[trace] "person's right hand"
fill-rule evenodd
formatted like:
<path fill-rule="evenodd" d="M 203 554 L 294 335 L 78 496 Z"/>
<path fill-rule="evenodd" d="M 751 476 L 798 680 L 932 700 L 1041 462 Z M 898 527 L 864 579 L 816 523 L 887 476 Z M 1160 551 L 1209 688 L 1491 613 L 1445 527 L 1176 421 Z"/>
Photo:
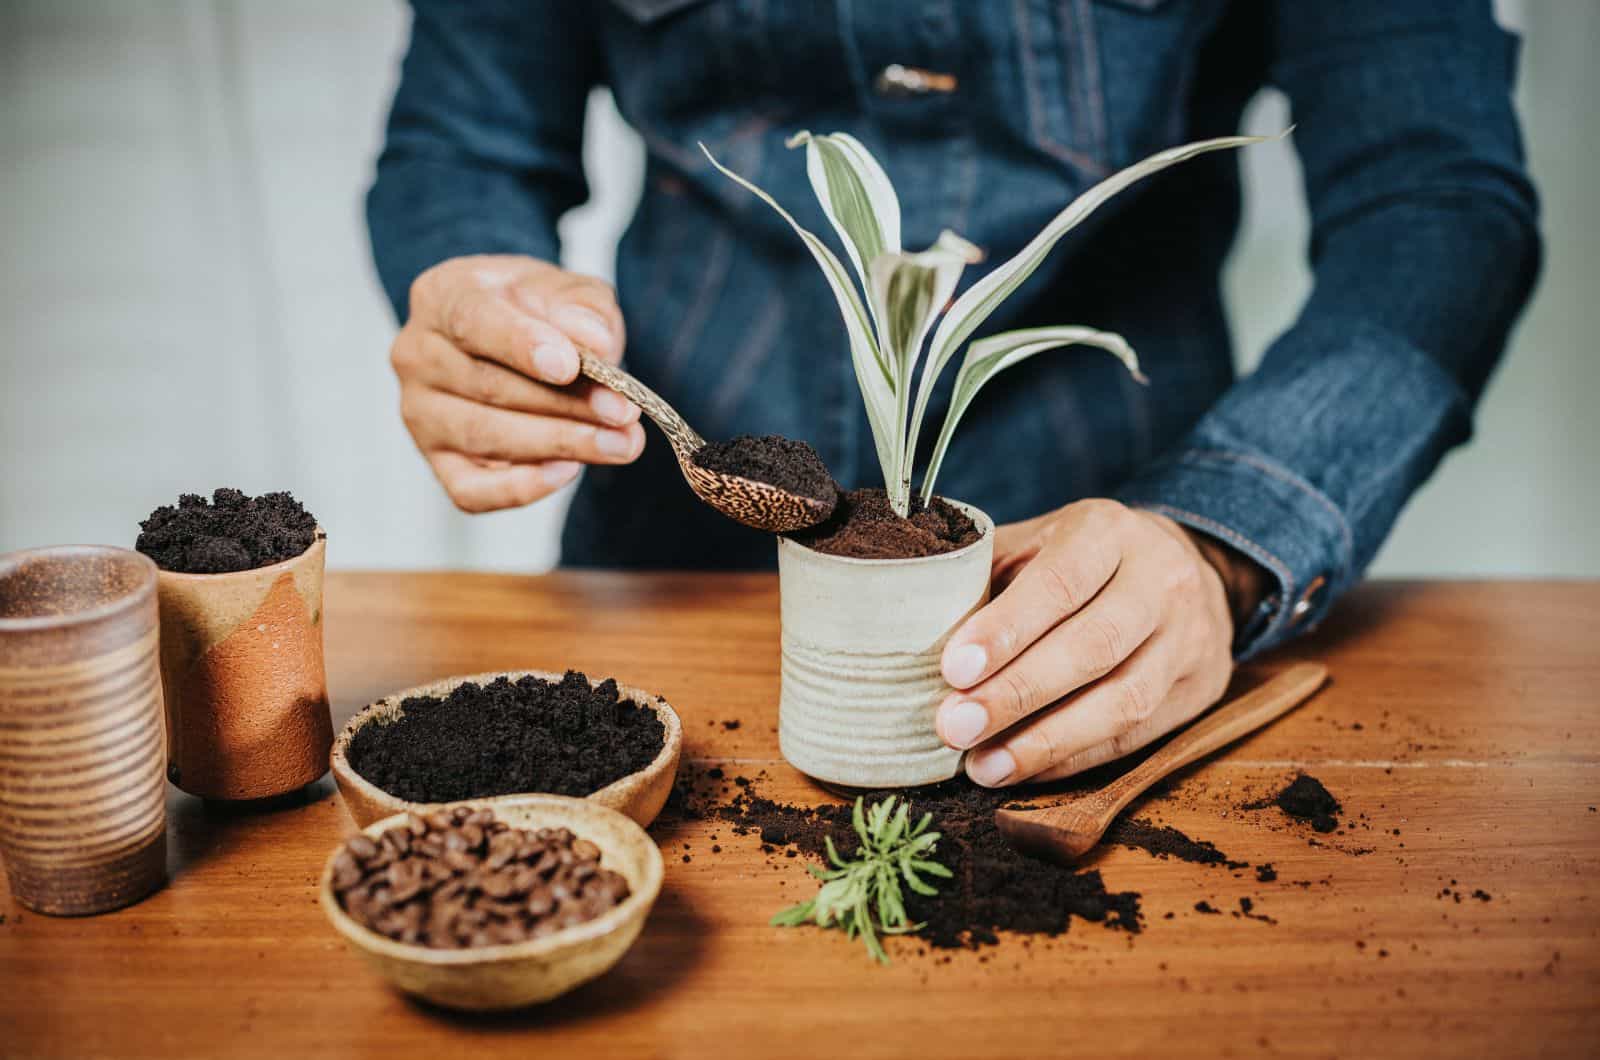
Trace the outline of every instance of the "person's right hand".
<path fill-rule="evenodd" d="M 625 339 L 624 325 L 610 284 L 519 255 L 460 257 L 442 262 L 420 275 L 410 289 L 410 316 L 393 344 L 390 360 L 401 385 L 401 415 L 416 444 L 457 507 L 472 513 L 527 505 L 571 482 L 583 464 L 624 464 L 637 458 L 646 442 L 637 407 L 615 392 L 578 376 L 578 345 L 615 365 L 621 360 Z"/>

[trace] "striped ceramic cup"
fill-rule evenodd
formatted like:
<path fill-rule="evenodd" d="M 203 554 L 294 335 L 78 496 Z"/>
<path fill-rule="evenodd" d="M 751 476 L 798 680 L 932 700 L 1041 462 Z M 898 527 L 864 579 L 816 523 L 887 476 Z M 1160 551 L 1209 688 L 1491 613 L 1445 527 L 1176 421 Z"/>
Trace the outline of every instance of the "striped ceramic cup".
<path fill-rule="evenodd" d="M 156 566 L 146 557 L 123 549 L 95 546 L 64 546 L 0 555 L 0 850 L 15 898 L 38 912 L 60 915 L 94 914 L 134 903 L 165 882 L 165 746 L 157 642 Z"/>

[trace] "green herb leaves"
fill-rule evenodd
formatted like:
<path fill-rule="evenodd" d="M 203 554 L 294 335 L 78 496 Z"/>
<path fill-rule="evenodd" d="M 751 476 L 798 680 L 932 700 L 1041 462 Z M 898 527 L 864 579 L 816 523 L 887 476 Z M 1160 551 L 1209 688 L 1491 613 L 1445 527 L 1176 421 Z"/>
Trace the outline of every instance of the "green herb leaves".
<path fill-rule="evenodd" d="M 856 801 L 851 821 L 862 843 L 848 860 L 840 855 L 830 836 L 825 838 L 830 868 L 809 867 L 809 871 L 824 883 L 815 898 L 782 910 L 771 919 L 773 926 L 798 926 L 811 921 L 822 927 L 840 927 L 850 937 L 861 937 L 870 954 L 881 963 L 890 962 L 878 935 L 914 932 L 920 925 L 908 923 L 903 898 L 902 883 L 916 893 L 930 897 L 938 892 L 925 877 L 949 878 L 952 872 L 932 859 L 940 833 L 928 831 L 933 817 L 926 813 L 914 827 L 909 823 L 909 804 L 891 796 L 866 810 L 862 797 Z"/>
<path fill-rule="evenodd" d="M 1203 153 L 1263 142 L 1268 137 L 1223 137 L 1179 146 L 1157 153 L 1102 180 L 1075 198 L 1020 250 L 949 304 L 966 265 L 982 259 L 981 250 L 949 231 L 928 250 L 910 255 L 902 250 L 900 203 L 885 171 L 859 141 L 845 133 L 817 135 L 802 131 L 789 139 L 788 145 L 807 149 L 807 172 L 815 195 L 845 247 L 860 285 L 860 295 L 839 259 L 760 188 L 722 166 L 701 146 L 715 168 L 764 200 L 796 230 L 821 266 L 845 318 L 852 356 L 891 505 L 901 517 L 909 515 L 913 464 L 922 422 L 939 377 L 953 356 L 1046 258 L 1057 242 L 1107 201 L 1138 180 Z M 1121 336 L 1079 326 L 996 334 L 969 344 L 922 489 L 924 503 L 932 499 L 935 480 L 953 430 L 979 388 L 997 372 L 1043 351 L 1076 344 L 1096 346 L 1116 354 L 1134 377 L 1142 381 L 1136 358 Z M 912 375 L 926 343 L 928 351 L 911 403 Z"/>

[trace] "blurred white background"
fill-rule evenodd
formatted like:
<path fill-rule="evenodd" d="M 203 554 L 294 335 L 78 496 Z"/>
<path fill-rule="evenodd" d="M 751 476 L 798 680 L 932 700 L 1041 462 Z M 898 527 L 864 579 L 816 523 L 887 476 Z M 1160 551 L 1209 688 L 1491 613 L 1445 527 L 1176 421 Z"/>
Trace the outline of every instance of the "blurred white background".
<path fill-rule="evenodd" d="M 554 563 L 561 502 L 487 517 L 461 516 L 445 500 L 401 427 L 386 357 L 394 326 L 372 274 L 361 209 L 407 24 L 404 7 L 389 0 L 282 0 L 269 4 L 230 0 L 9 0 L 0 6 L 0 278 L 0 550 L 71 541 L 130 543 L 144 514 L 180 493 L 230 484 L 251 492 L 291 488 L 328 527 L 334 566 L 541 569 Z M 1592 61 L 1600 3 L 1501 2 L 1501 19 L 1526 35 L 1519 102 L 1544 208 L 1547 260 L 1539 292 L 1481 409 L 1477 435 L 1415 500 L 1377 561 L 1377 574 L 1600 575 L 1600 420 L 1588 406 L 1600 390 L 1600 361 L 1590 345 L 1600 323 L 1600 207 L 1591 185 L 1600 165 L 1600 75 Z M 1303 260 L 1306 224 L 1292 151 L 1280 144 L 1245 153 L 1250 195 L 1246 229 L 1226 279 L 1244 366 L 1292 319 L 1308 282 Z M 595 199 L 562 222 L 568 266 L 609 277 L 613 247 L 637 193 L 643 155 L 602 93 L 592 100 L 587 152 Z M 1284 123 L 1283 101 L 1267 95 L 1252 109 L 1251 126 L 1274 131 Z"/>

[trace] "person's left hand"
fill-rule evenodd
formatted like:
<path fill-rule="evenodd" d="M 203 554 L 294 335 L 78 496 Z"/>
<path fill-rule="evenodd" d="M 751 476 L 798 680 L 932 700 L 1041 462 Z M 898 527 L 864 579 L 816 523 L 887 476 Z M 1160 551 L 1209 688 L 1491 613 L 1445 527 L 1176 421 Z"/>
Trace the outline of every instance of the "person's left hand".
<path fill-rule="evenodd" d="M 1221 697 L 1232 674 L 1233 619 L 1222 577 L 1187 531 L 1165 516 L 1100 499 L 1077 502 L 1041 517 L 996 529 L 994 572 L 998 596 L 968 619 L 952 636 L 942 654 L 942 671 L 955 690 L 938 708 L 938 735 L 950 747 L 975 749 L 966 758 L 967 774 L 987 787 L 1060 778 L 1126 754 L 1191 719 Z"/>

